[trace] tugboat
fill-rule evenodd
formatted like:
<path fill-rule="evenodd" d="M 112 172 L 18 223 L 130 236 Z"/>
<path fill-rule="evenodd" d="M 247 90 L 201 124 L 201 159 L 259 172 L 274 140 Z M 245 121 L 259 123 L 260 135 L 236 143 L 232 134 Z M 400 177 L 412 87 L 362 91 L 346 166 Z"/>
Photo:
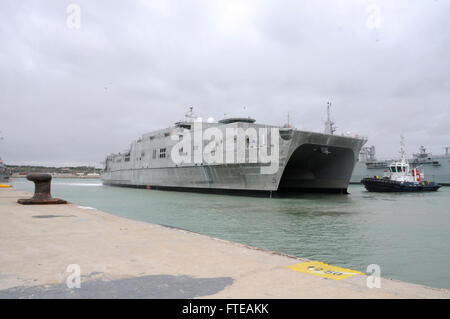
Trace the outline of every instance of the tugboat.
<path fill-rule="evenodd" d="M 420 172 L 419 167 L 411 169 L 409 164 L 405 157 L 404 144 L 404 140 L 402 135 L 401 140 L 401 160 L 398 162 L 394 162 L 389 165 L 387 174 L 381 178 L 377 176 L 362 179 L 361 182 L 369 192 L 413 192 L 436 191 L 442 186 L 436 183 L 424 180 L 424 171 Z"/>

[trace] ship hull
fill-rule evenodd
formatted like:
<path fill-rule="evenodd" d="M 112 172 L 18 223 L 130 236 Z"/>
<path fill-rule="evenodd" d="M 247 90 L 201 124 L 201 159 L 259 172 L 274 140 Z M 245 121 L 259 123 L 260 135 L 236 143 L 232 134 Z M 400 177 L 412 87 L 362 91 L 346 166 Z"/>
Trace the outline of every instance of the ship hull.
<path fill-rule="evenodd" d="M 408 182 L 403 182 L 394 181 L 387 179 L 367 178 L 363 178 L 361 182 L 369 192 L 425 192 L 436 191 L 442 186 L 433 182 L 414 183 Z"/>
<path fill-rule="evenodd" d="M 200 192 L 222 194 L 235 194 L 263 196 L 278 196 L 303 192 L 321 192 L 346 193 L 347 189 L 358 154 L 365 140 L 340 136 L 300 131 L 293 131 L 291 138 L 280 142 L 279 168 L 274 174 L 262 174 L 260 169 L 270 164 L 253 163 L 219 164 L 175 165 L 168 162 L 165 167 L 138 167 L 114 166 L 102 173 L 102 181 L 106 185 L 168 190 Z"/>

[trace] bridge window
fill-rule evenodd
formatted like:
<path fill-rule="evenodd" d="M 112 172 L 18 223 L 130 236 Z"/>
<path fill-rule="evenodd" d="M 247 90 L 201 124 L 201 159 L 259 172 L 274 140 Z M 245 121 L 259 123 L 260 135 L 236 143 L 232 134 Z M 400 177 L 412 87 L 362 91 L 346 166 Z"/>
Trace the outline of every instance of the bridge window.
<path fill-rule="evenodd" d="M 159 158 L 165 158 L 166 156 L 166 148 L 161 148 L 160 151 Z"/>

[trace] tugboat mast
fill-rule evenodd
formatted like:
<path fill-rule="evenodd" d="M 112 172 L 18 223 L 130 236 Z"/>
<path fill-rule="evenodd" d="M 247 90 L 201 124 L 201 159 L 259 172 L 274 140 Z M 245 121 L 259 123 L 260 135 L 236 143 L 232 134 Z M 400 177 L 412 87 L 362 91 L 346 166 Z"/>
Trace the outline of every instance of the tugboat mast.
<path fill-rule="evenodd" d="M 405 143 L 405 139 L 403 135 L 404 134 L 400 135 L 400 149 L 401 161 L 402 163 L 406 163 L 406 158 Z"/>

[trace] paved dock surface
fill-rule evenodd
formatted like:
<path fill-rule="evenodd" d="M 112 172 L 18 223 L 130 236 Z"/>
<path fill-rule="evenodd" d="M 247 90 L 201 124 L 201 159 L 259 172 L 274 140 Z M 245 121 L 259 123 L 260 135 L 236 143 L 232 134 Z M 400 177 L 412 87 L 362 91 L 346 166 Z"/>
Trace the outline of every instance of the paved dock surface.
<path fill-rule="evenodd" d="M 4 188 L 0 190 L 0 298 L 450 298 L 450 290 L 433 288 L 381 278 L 381 288 L 367 288 L 367 275 L 355 274 L 340 280 L 329 279 L 293 270 L 293 265 L 302 264 L 307 260 L 242 245 L 182 230 L 127 219 L 75 204 L 30 206 L 16 204 L 17 199 L 31 197 L 29 193 Z M 81 288 L 68 288 L 67 281 L 74 283 L 74 270 L 66 271 L 71 264 L 79 265 L 81 273 Z"/>

